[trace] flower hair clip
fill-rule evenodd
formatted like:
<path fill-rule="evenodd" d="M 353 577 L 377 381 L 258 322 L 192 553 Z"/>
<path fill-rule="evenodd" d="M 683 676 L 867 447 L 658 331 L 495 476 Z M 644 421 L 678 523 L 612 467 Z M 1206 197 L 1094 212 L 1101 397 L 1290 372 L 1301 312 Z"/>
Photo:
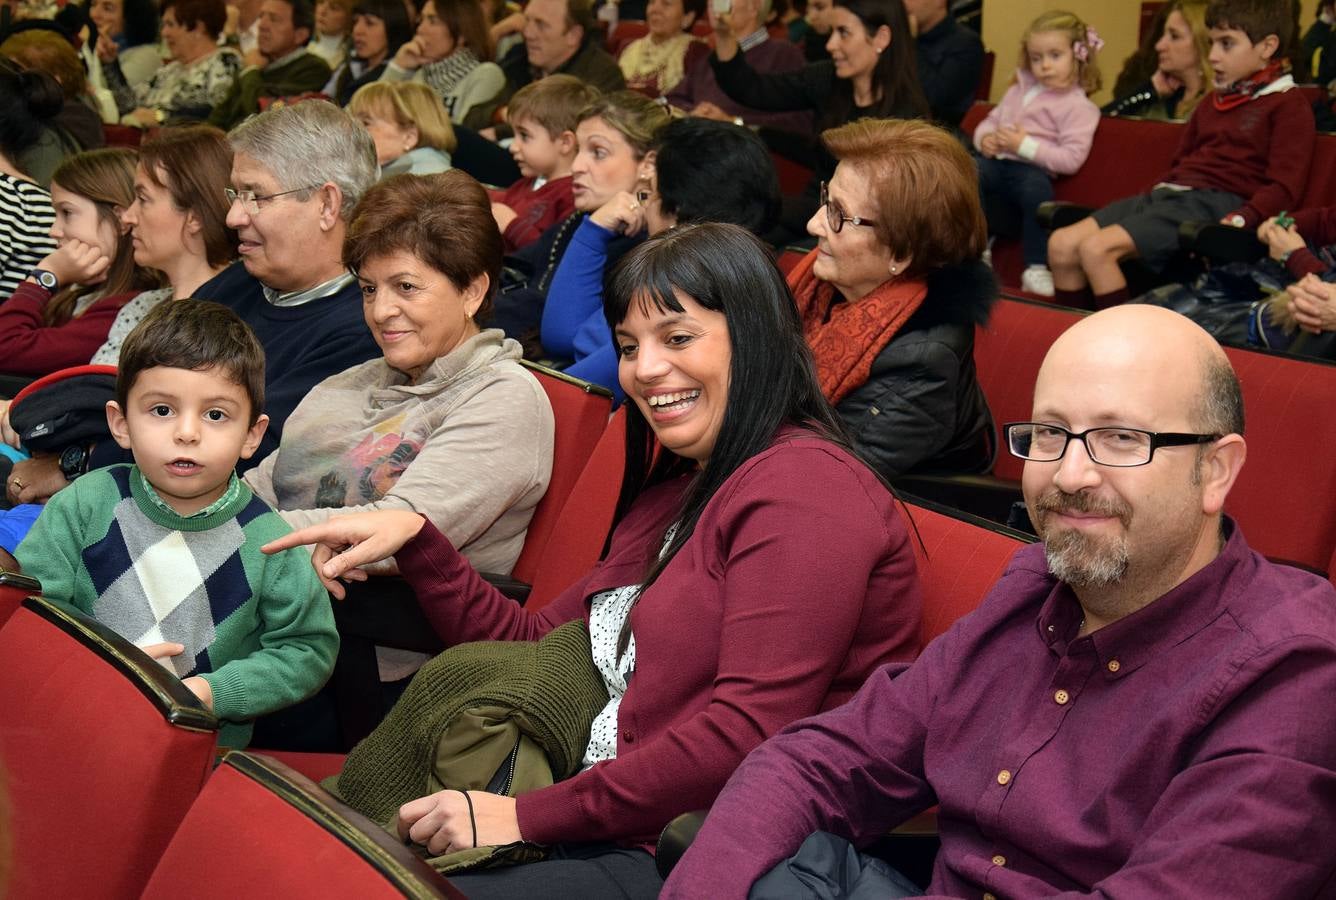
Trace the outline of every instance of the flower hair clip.
<path fill-rule="evenodd" d="M 1086 62 L 1092 52 L 1097 52 L 1104 46 L 1104 42 L 1093 27 L 1087 25 L 1085 40 L 1076 42 L 1073 49 L 1075 57 L 1082 62 Z"/>

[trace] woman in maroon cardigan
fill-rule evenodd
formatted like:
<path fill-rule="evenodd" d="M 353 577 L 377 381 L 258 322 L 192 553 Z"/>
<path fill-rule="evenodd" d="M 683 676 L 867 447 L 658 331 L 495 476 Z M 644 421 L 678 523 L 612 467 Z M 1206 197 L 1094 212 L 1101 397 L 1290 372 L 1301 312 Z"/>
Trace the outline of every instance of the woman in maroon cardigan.
<path fill-rule="evenodd" d="M 316 542 L 315 565 L 334 594 L 343 595 L 336 578 L 362 575 L 356 567 L 394 554 L 434 627 L 448 644 L 489 639 L 533 641 L 568 620 L 589 621 L 594 659 L 609 689 L 609 704 L 594 722 L 583 770 L 567 780 L 516 798 L 446 790 L 407 804 L 400 809 L 399 833 L 436 853 L 479 845 L 527 840 L 555 846 L 550 859 L 529 865 L 452 877 L 469 897 L 656 896 L 661 885 L 648 849 L 666 823 L 681 812 L 708 806 L 747 752 L 791 721 L 842 703 L 882 664 L 918 654 L 921 600 L 909 538 L 889 490 L 850 449 L 837 418 L 822 397 L 791 297 L 766 248 L 742 228 L 712 224 L 673 229 L 632 251 L 611 275 L 606 310 L 620 353 L 619 378 L 628 398 L 627 468 L 615 530 L 606 556 L 587 576 L 535 614 L 494 591 L 422 516 L 401 511 L 340 517 L 295 533 L 265 549 Z"/>

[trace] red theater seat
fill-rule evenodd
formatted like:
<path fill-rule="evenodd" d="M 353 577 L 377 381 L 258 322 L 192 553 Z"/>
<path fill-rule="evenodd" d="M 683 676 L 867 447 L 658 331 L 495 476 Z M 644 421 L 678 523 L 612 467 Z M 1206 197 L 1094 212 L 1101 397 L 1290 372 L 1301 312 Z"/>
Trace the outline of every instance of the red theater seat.
<path fill-rule="evenodd" d="M 1059 335 L 1082 317 L 1082 313 L 1054 305 L 1002 297 L 994 306 L 988 326 L 976 329 L 974 354 L 978 378 L 998 428 L 1006 422 L 1028 420 L 1031 414 L 1035 382 L 1039 368 L 1049 348 Z M 999 452 L 993 472 L 997 477 L 1019 482 L 1023 462 L 1003 450 Z"/>
<path fill-rule="evenodd" d="M 605 43 L 606 50 L 615 57 L 620 56 L 621 52 L 632 42 L 648 34 L 648 27 L 647 22 L 640 20 L 619 20 L 616 26 L 609 35 Z"/>
<path fill-rule="evenodd" d="M 1336 365 L 1241 349 L 1224 348 L 1243 386 L 1248 459 L 1226 502 L 1226 511 L 1238 520 L 1252 548 L 1271 558 L 1295 562 L 1318 571 L 1327 571 L 1336 548 L 1336 460 L 1328 450 L 1336 445 L 1336 417 L 1331 416 L 1332 398 L 1336 396 Z"/>
<path fill-rule="evenodd" d="M 555 423 L 553 465 L 547 491 L 535 510 L 526 535 L 525 544 L 512 573 L 514 578 L 531 583 L 535 577 L 537 561 L 543 557 L 546 544 L 568 498 L 595 447 L 605 432 L 611 411 L 612 395 L 607 389 L 551 369 L 525 362 L 544 388 L 552 407 Z"/>
<path fill-rule="evenodd" d="M 147 900 L 232 900 L 243 897 L 273 897 L 288 900 L 392 900 L 396 898 L 464 898 L 456 889 L 385 831 L 288 767 L 264 757 L 230 751 L 198 796 L 157 865 L 142 895 Z"/>
<path fill-rule="evenodd" d="M 1331 398 L 1336 395 L 1336 365 L 1246 349 L 1224 348 L 1242 384 L 1249 458 L 1228 498 L 1225 510 L 1239 522 L 1253 548 L 1270 557 L 1329 572 L 1336 546 L 1336 461 L 1321 449 L 1336 445 L 1336 418 L 1330 415 Z M 997 425 L 1030 418 L 1037 371 L 1053 341 L 1084 314 L 1047 304 L 1003 297 L 995 306 L 989 326 L 976 330 L 975 359 L 979 380 Z M 1008 491 L 1017 499 L 1023 462 L 1002 451 L 990 477 L 912 478 L 896 482 L 905 490 L 1002 519 L 1006 509 L 978 500 L 989 492 Z"/>
<path fill-rule="evenodd" d="M 526 608 L 539 609 L 592 569 L 602 553 L 603 545 L 610 530 L 622 481 L 625 458 L 625 412 L 622 408 L 610 421 L 562 509 L 559 519 L 536 567 Z"/>
<path fill-rule="evenodd" d="M 6 775 L 13 851 L 8 900 L 32 898 L 127 898 L 139 896 L 157 860 L 204 783 L 214 759 L 218 722 L 174 676 L 119 636 L 98 623 L 35 598 L 25 600 L 0 632 L 0 757 Z"/>
<path fill-rule="evenodd" d="M 1034 539 L 1020 533 L 942 506 L 913 498 L 906 498 L 906 510 L 913 524 L 911 536 L 923 592 L 924 612 L 921 635 L 924 646 L 949 629 L 953 623 L 975 609 L 1004 571 L 1015 551 Z"/>

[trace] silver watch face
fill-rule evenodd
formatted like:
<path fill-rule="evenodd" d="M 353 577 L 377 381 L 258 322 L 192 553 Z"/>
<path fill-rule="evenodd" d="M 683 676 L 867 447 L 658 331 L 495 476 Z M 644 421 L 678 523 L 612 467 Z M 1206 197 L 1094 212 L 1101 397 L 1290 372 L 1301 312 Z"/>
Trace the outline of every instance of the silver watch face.
<path fill-rule="evenodd" d="M 34 273 L 40 285 L 47 290 L 53 290 L 57 287 L 58 281 L 55 275 L 48 271 L 40 270 Z"/>

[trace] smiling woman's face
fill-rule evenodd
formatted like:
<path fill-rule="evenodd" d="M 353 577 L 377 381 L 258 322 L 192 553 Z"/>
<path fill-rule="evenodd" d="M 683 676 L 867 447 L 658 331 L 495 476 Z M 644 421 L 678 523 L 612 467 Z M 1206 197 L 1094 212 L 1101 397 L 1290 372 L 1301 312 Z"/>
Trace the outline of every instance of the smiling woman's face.
<path fill-rule="evenodd" d="M 634 401 L 664 447 L 681 456 L 705 464 L 713 452 L 725 414 L 730 380 L 731 343 L 725 314 L 707 309 L 679 290 L 674 295 L 684 311 L 661 310 L 645 298 L 632 299 L 624 320 L 613 331 L 619 357 L 619 381 L 628 398 Z"/>
<path fill-rule="evenodd" d="M 483 274 L 461 291 L 443 274 L 412 253 L 400 251 L 367 259 L 357 272 L 363 295 L 365 320 L 388 365 L 407 374 L 413 382 L 436 360 L 446 355 L 480 330 L 472 318 L 479 308 L 486 292 L 488 280 Z"/>

